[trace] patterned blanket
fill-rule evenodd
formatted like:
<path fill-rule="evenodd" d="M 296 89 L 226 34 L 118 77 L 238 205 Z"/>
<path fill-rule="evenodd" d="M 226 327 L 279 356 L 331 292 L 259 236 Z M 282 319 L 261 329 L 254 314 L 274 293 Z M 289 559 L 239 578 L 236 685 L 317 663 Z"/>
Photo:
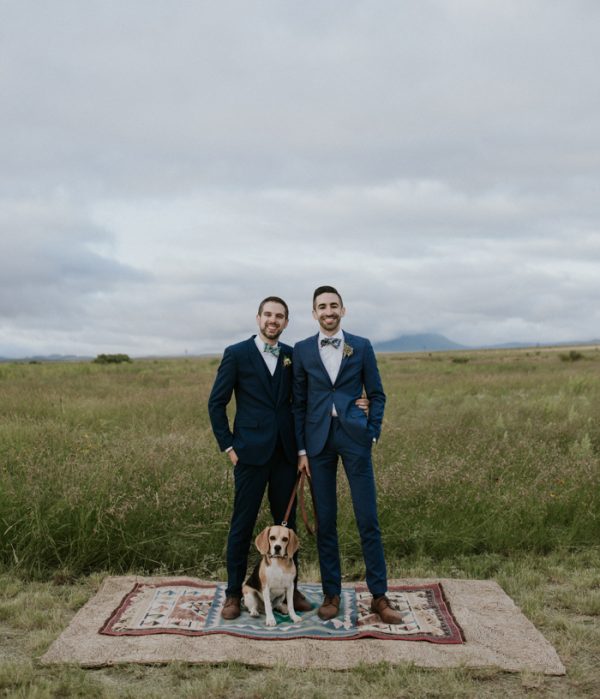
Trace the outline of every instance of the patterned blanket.
<path fill-rule="evenodd" d="M 322 598 L 321 586 L 316 584 L 300 584 L 299 589 L 313 605 L 313 611 L 300 613 L 302 620 L 293 624 L 290 618 L 275 612 L 277 627 L 266 627 L 264 616 L 253 619 L 245 609 L 237 619 L 228 621 L 220 617 L 225 597 L 225 585 L 221 583 L 209 584 L 183 579 L 167 584 L 138 583 L 131 589 L 100 630 L 102 634 L 117 636 L 160 634 L 178 634 L 196 636 L 219 633 L 264 640 L 278 640 L 302 638 L 344 640 L 372 637 L 383 639 L 409 640 L 445 644 L 463 644 L 462 632 L 451 614 L 440 583 L 406 586 L 390 586 L 388 596 L 394 605 L 403 615 L 403 623 L 399 625 L 385 625 L 369 608 L 371 596 L 364 584 L 342 588 L 340 614 L 332 620 L 322 621 L 316 613 Z"/>

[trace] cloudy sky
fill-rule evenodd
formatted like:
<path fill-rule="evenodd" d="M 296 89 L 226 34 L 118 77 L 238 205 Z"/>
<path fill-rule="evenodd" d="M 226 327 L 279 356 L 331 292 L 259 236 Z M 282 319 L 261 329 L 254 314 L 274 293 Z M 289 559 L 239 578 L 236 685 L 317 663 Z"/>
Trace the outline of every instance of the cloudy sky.
<path fill-rule="evenodd" d="M 333 283 L 342 292 L 347 310 L 345 328 L 378 341 L 418 332 L 439 332 L 463 344 L 588 339 L 600 337 L 600 3 L 595 0 L 194 0 L 0 0 L 0 356 L 126 352 L 133 355 L 214 352 L 254 332 L 257 301 L 275 293 L 289 302 L 292 316 L 284 339 L 292 342 L 317 330 L 310 313 L 314 286 Z"/>

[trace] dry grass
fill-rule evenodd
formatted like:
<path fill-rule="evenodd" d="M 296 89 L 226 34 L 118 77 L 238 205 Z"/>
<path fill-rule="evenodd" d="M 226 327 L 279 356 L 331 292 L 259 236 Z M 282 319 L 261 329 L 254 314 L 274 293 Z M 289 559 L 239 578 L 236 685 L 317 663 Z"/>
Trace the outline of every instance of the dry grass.
<path fill-rule="evenodd" d="M 543 556 L 530 554 L 462 556 L 435 562 L 421 558 L 394 564 L 393 575 L 495 578 L 557 649 L 568 670 L 567 677 L 546 677 L 532 673 L 510 674 L 489 669 L 476 671 L 457 669 L 424 670 L 411 666 L 359 666 L 348 672 L 292 670 L 283 667 L 261 669 L 232 664 L 220 666 L 191 666 L 178 663 L 163 667 L 129 666 L 86 671 L 75 667 L 42 667 L 37 660 L 51 642 L 66 626 L 77 609 L 97 591 L 103 576 L 99 574 L 79 579 L 68 585 L 48 582 L 26 582 L 12 573 L 0 574 L 0 696 L 71 697 L 201 697 L 205 699 L 237 697 L 299 698 L 324 697 L 398 698 L 403 697 L 516 697 L 531 696 L 547 698 L 581 697 L 594 698 L 600 696 L 600 621 L 598 615 L 598 592 L 600 588 L 600 548 L 577 553 L 559 552 Z"/>

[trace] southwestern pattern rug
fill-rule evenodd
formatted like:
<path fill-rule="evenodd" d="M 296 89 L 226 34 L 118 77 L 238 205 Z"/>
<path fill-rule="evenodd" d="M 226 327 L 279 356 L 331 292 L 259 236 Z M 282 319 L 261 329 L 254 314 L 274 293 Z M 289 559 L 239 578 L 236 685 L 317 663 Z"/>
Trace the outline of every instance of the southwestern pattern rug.
<path fill-rule="evenodd" d="M 436 643 L 459 644 L 463 642 L 461 631 L 446 602 L 441 583 L 431 583 L 416 585 L 390 586 L 387 596 L 404 617 L 401 625 L 383 624 L 378 616 L 370 611 L 371 596 L 364 584 L 344 588 L 341 597 L 340 614 L 332 620 L 324 621 L 318 617 L 317 610 L 322 598 L 320 584 L 301 584 L 299 588 L 313 606 L 313 611 L 301 613 L 301 622 L 293 623 L 288 616 L 275 612 L 277 627 L 266 627 L 264 615 L 253 619 L 245 609 L 238 619 L 226 621 L 220 616 L 225 599 L 225 584 L 205 584 L 183 579 L 175 582 L 158 584 L 136 583 L 101 629 L 99 633 L 116 636 L 143 635 L 167 633 L 193 636 L 219 633 L 264 640 L 280 640 L 306 638 L 325 640 L 349 640 L 363 638 L 421 641 Z"/>
<path fill-rule="evenodd" d="M 77 613 L 41 659 L 42 664 L 75 663 L 84 667 L 99 667 L 130 663 L 159 664 L 178 662 L 215 664 L 233 661 L 255 666 L 278 666 L 344 670 L 360 664 L 410 663 L 423 667 L 492 667 L 512 671 L 528 671 L 556 675 L 565 674 L 565 669 L 555 650 L 494 580 L 426 579 L 408 578 L 388 581 L 394 596 L 399 588 L 406 594 L 406 630 L 388 635 L 380 628 L 375 628 L 375 637 L 359 636 L 351 640 L 330 636 L 293 638 L 285 635 L 288 621 L 282 616 L 276 628 L 284 640 L 252 637 L 247 629 L 237 628 L 233 634 L 207 628 L 223 600 L 218 584 L 196 578 L 123 576 L 107 576 L 98 591 Z M 417 641 L 417 633 L 409 633 L 415 616 L 423 634 L 428 622 L 432 627 L 427 633 L 439 633 L 443 627 L 436 612 L 430 623 L 418 608 L 424 600 L 410 595 L 416 590 L 435 590 L 437 585 L 456 625 L 462 633 L 462 642 L 404 642 L 409 638 Z M 356 634 L 372 626 L 361 600 L 364 590 L 361 586 L 343 585 L 351 597 L 344 596 L 346 608 L 340 619 L 344 622 L 347 610 L 356 605 Z M 151 613 L 144 619 L 134 600 L 136 596 L 148 599 L 165 586 L 178 586 L 186 589 L 168 597 L 169 602 L 153 600 L 154 622 Z M 320 602 L 320 591 L 316 598 L 312 596 L 318 585 L 311 583 L 303 588 L 315 606 Z M 155 622 L 159 625 L 177 624 L 175 630 L 146 633 Z M 310 625 L 310 613 L 305 613 L 299 625 Z"/>

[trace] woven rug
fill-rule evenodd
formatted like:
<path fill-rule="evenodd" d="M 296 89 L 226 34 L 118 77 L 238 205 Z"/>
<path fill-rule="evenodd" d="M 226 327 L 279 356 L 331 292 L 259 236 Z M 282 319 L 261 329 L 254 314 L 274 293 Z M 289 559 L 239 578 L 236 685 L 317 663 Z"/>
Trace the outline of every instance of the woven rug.
<path fill-rule="evenodd" d="M 128 601 L 133 590 L 156 590 L 164 586 L 185 584 L 197 594 L 188 603 L 192 619 L 180 624 L 193 624 L 198 615 L 211 609 L 197 598 L 213 587 L 218 598 L 218 586 L 214 582 L 178 577 L 107 576 L 97 593 L 76 613 L 68 626 L 41 658 L 42 664 L 75 663 L 86 668 L 128 663 L 159 663 L 181 662 L 210 664 L 236 662 L 257 666 L 283 666 L 301 668 L 349 669 L 359 664 L 410 663 L 424 667 L 492 667 L 512 671 L 526 671 L 557 675 L 565 674 L 565 669 L 555 650 L 494 580 L 402 579 L 389 581 L 389 588 L 427 588 L 439 584 L 454 620 L 462 632 L 463 642 L 407 642 L 388 637 L 359 637 L 350 641 L 328 637 L 286 638 L 280 642 L 271 639 L 248 637 L 247 629 L 240 634 L 222 633 L 181 633 L 181 626 L 174 632 L 111 635 L 99 631 L 112 629 L 113 634 L 127 618 Z M 315 605 L 321 601 L 320 594 L 314 599 L 312 589 L 321 587 L 312 583 L 304 588 Z M 281 630 L 288 624 L 282 616 L 276 628 Z M 354 585 L 344 585 L 343 589 L 357 590 Z M 169 617 L 168 606 L 159 613 Z M 305 613 L 301 624 L 306 623 L 310 613 Z M 361 588 L 356 594 L 360 608 Z M 186 609 L 181 597 L 177 606 Z M 147 631 L 142 626 L 132 631 Z"/>
<path fill-rule="evenodd" d="M 275 612 L 277 627 L 266 627 L 264 614 L 255 619 L 244 609 L 238 619 L 226 621 L 222 618 L 221 612 L 225 599 L 225 584 L 201 584 L 188 579 L 174 582 L 158 584 L 136 583 L 99 632 L 104 634 L 118 636 L 169 633 L 195 636 L 219 633 L 257 639 L 278 640 L 309 638 L 324 640 L 349 640 L 369 637 L 396 640 L 426 641 L 436 643 L 462 643 L 461 630 L 450 612 L 440 583 L 430 583 L 418 585 L 390 586 L 387 596 L 404 617 L 401 625 L 390 625 L 382 623 L 379 617 L 370 611 L 371 595 L 363 584 L 342 590 L 339 616 L 325 622 L 317 616 L 317 609 L 322 599 L 321 586 L 314 584 L 300 584 L 299 589 L 313 605 L 313 611 L 301 613 L 301 621 L 293 623 L 289 617 Z"/>

